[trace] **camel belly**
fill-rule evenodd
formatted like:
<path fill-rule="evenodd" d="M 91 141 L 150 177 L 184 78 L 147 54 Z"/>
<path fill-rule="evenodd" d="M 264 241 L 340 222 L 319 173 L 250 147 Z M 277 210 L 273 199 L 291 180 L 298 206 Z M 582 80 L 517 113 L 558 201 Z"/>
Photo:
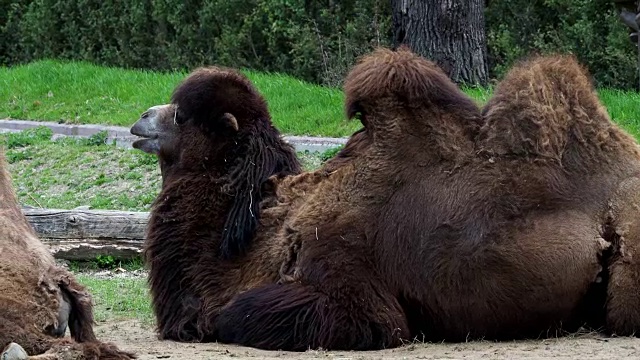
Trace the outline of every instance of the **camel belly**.
<path fill-rule="evenodd" d="M 606 292 L 606 284 L 597 282 L 601 272 L 600 256 L 608 244 L 601 238 L 593 221 L 578 211 L 537 217 L 526 226 L 502 233 L 506 237 L 468 248 L 461 245 L 458 249 L 447 247 L 447 252 L 439 251 L 438 246 L 432 246 L 421 254 L 425 261 L 421 272 L 412 271 L 415 275 L 406 279 L 401 297 L 414 334 L 429 340 L 441 339 L 457 341 L 473 338 L 514 338 L 551 335 L 560 328 L 566 329 L 582 325 L 589 311 L 589 301 L 593 301 Z"/>

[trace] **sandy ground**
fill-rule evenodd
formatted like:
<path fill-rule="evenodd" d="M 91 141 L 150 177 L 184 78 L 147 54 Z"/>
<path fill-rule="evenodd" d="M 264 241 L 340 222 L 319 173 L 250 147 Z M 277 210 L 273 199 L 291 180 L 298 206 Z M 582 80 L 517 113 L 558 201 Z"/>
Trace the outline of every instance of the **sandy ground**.
<path fill-rule="evenodd" d="M 191 359 L 196 360 L 215 359 L 302 359 L 352 360 L 361 359 L 577 359 L 640 359 L 640 339 L 632 338 L 611 338 L 595 334 L 590 334 L 532 341 L 504 342 L 473 342 L 458 344 L 414 344 L 391 350 L 364 352 L 336 352 L 310 351 L 303 353 L 296 353 L 276 351 L 264 351 L 243 347 L 213 343 L 207 344 L 191 344 L 168 341 L 159 341 L 155 335 L 152 328 L 146 327 L 133 320 L 100 324 L 97 328 L 97 335 L 101 340 L 114 342 L 124 349 L 136 352 L 140 360 L 161 359 Z"/>

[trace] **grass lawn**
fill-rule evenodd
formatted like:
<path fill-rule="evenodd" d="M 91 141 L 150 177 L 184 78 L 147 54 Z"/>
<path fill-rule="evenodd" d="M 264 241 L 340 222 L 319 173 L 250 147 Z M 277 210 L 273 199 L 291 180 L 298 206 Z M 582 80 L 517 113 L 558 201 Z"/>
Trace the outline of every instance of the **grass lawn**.
<path fill-rule="evenodd" d="M 154 319 L 146 278 L 142 277 L 128 278 L 104 278 L 84 273 L 78 273 L 76 276 L 79 282 L 87 286 L 89 291 L 92 295 L 94 304 L 94 314 L 96 322 L 102 322 L 108 320 L 137 319 L 146 325 L 153 325 Z"/>
<path fill-rule="evenodd" d="M 156 157 L 133 149 L 125 149 L 104 143 L 104 137 L 98 136 L 87 139 L 63 138 L 51 141 L 51 129 L 40 127 L 16 133 L 0 134 L 0 146 L 4 146 L 15 189 L 21 204 L 35 207 L 69 209 L 80 206 L 89 206 L 94 209 L 107 209 L 127 211 L 148 211 L 160 188 L 160 174 Z M 322 154 L 298 153 L 305 169 L 314 169 L 322 163 Z"/>
<path fill-rule="evenodd" d="M 188 74 L 184 72 L 163 73 L 102 67 L 80 62 L 65 62 L 46 60 L 21 66 L 9 67 L 0 67 L 0 118 L 11 118 L 25 120 L 41 120 L 83 124 L 93 123 L 123 126 L 130 126 L 138 119 L 139 115 L 151 106 L 169 102 L 172 89 Z M 348 136 L 361 126 L 357 121 L 345 121 L 343 113 L 343 94 L 340 90 L 313 85 L 288 76 L 247 71 L 246 73 L 266 99 L 274 122 L 281 132 L 292 135 L 339 136 Z"/>
<path fill-rule="evenodd" d="M 44 60 L 20 66 L 10 67 L 0 67 L 0 118 L 55 121 L 70 123 L 95 123 L 125 126 L 131 126 L 143 111 L 150 106 L 168 102 L 171 92 L 177 83 L 186 76 L 186 72 L 167 73 L 127 70 L 97 66 L 82 62 L 67 62 Z M 361 126 L 357 121 L 345 121 L 343 110 L 344 95 L 340 89 L 317 86 L 283 75 L 244 71 L 266 98 L 275 124 L 285 134 L 341 137 L 349 135 Z M 600 89 L 599 94 L 612 118 L 635 136 L 640 138 L 640 93 Z M 491 89 L 465 89 L 466 93 L 482 105 L 491 95 Z"/>

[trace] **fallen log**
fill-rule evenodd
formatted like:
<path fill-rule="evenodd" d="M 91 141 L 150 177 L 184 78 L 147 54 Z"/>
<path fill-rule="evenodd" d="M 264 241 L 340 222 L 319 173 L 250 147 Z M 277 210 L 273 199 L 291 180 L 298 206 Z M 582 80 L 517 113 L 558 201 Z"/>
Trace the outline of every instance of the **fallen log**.
<path fill-rule="evenodd" d="M 47 245 L 56 258 L 68 260 L 91 260 L 100 255 L 123 259 L 133 258 L 141 254 L 149 212 L 130 212 L 110 210 L 89 210 L 79 209 L 67 210 L 53 209 L 23 208 L 22 211 L 44 244 Z"/>

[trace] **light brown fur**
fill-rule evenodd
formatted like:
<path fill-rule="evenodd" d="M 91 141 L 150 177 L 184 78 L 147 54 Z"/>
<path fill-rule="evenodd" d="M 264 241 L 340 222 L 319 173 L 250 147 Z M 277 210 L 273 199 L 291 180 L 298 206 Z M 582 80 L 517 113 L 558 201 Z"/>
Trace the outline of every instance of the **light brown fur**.
<path fill-rule="evenodd" d="M 597 229 L 599 234 L 611 247 L 601 260 L 604 278 L 608 281 L 605 298 L 599 305 L 607 308 L 599 324 L 612 333 L 620 335 L 632 335 L 640 329 L 640 297 L 637 292 L 640 287 L 640 265 L 634 256 L 640 249 L 640 149 L 635 139 L 613 122 L 598 97 L 587 71 L 572 55 L 557 55 L 527 59 L 514 67 L 496 89 L 493 97 L 483 109 L 486 124 L 481 131 L 477 145 L 478 151 L 494 161 L 515 165 L 514 159 L 520 159 L 514 172 L 547 179 L 537 189 L 535 180 L 521 187 L 523 197 L 532 188 L 531 196 L 544 196 L 543 191 L 568 200 L 567 205 L 584 213 L 592 220 L 583 225 L 577 224 L 567 220 L 565 226 L 577 228 L 585 225 Z"/>
<path fill-rule="evenodd" d="M 115 345 L 99 342 L 94 335 L 91 298 L 85 287 L 78 283 L 70 272 L 56 265 L 53 257 L 37 236 L 21 211 L 13 189 L 3 152 L 0 152 L 0 351 L 11 342 L 19 343 L 29 355 L 38 355 L 46 353 L 41 359 L 105 359 L 123 360 L 136 358 L 133 355 L 119 350 Z M 72 308 L 69 320 L 69 326 L 74 340 L 50 336 L 50 331 L 58 327 L 58 312 L 64 295 L 70 299 Z"/>

